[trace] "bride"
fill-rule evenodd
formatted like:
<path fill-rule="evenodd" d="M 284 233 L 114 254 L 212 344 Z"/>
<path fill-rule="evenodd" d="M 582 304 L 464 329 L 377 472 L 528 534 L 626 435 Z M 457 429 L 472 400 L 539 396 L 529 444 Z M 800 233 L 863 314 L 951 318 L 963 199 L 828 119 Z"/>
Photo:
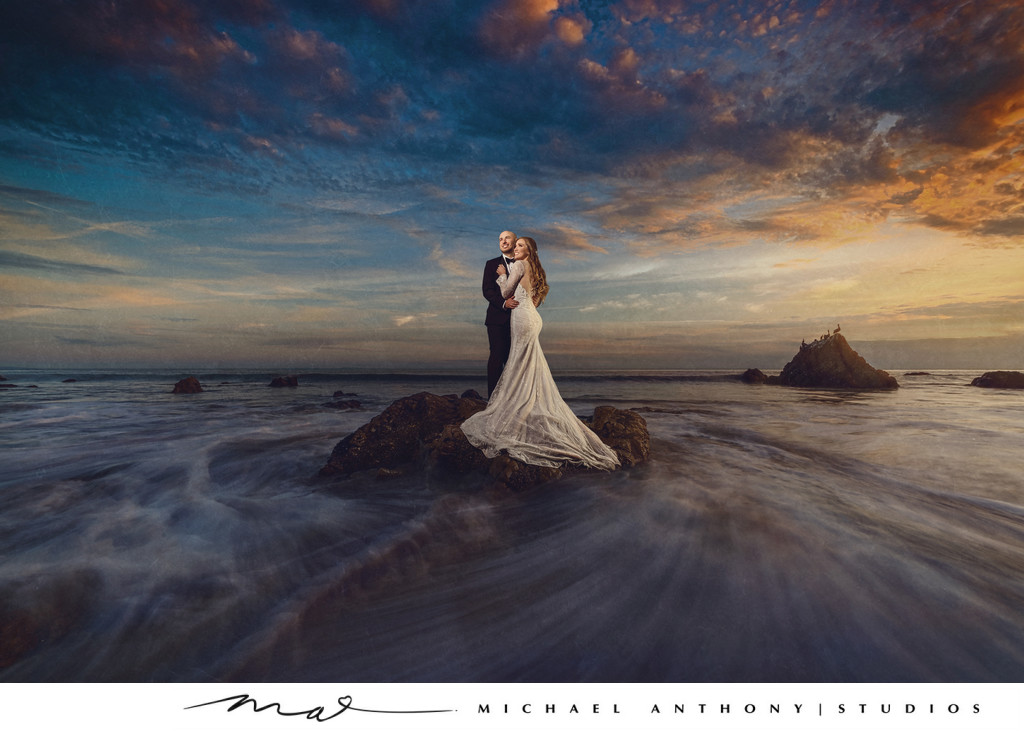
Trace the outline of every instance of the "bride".
<path fill-rule="evenodd" d="M 526 237 L 517 239 L 509 274 L 502 265 L 497 268 L 497 281 L 506 299 L 514 293 L 519 305 L 511 313 L 512 346 L 507 362 L 485 410 L 470 417 L 460 426 L 469 441 L 491 459 L 503 451 L 513 458 L 532 465 L 556 467 L 564 463 L 574 463 L 609 471 L 620 464 L 616 454 L 577 418 L 560 396 L 539 343 L 542 321 L 537 309 L 549 290 L 534 239 Z"/>

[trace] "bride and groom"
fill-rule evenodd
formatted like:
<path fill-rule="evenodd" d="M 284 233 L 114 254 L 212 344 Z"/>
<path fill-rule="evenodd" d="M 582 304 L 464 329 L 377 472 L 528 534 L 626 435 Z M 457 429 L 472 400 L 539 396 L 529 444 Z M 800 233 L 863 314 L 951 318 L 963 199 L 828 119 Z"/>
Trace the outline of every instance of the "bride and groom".
<path fill-rule="evenodd" d="M 574 463 L 610 471 L 620 463 L 616 454 L 579 420 L 560 396 L 539 343 L 542 321 L 537 309 L 548 293 L 546 275 L 539 259 L 536 242 L 530 237 L 516 238 L 514 233 L 505 230 L 499 237 L 500 256 L 488 261 L 485 267 L 482 287 L 483 295 L 489 302 L 485 323 L 489 339 L 488 384 L 489 400 L 487 408 L 464 421 L 462 430 L 471 443 L 492 458 L 503 452 L 527 464 L 555 467 L 565 463 Z"/>

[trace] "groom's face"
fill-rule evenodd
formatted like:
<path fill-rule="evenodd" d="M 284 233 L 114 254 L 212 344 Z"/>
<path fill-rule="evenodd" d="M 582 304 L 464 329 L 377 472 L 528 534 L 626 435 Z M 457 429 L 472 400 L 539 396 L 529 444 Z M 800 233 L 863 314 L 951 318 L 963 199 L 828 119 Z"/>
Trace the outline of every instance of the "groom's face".
<path fill-rule="evenodd" d="M 511 257 L 515 244 L 515 235 L 509 231 L 503 231 L 499 237 L 499 248 L 502 253 Z"/>

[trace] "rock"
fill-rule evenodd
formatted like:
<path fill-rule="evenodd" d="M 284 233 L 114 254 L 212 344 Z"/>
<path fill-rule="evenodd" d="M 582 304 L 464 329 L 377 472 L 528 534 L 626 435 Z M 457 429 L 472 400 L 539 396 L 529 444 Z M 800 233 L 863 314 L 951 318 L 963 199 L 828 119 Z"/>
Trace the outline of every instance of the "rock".
<path fill-rule="evenodd" d="M 104 580 L 98 571 L 90 569 L 70 569 L 37 576 L 32 578 L 7 581 L 0 591 L 0 630 L 0 670 L 9 667 L 26 657 L 40 647 L 55 644 L 75 630 L 84 627 L 97 606 L 97 599 Z"/>
<path fill-rule="evenodd" d="M 376 478 L 379 480 L 388 480 L 402 477 L 406 474 L 405 470 L 389 468 L 379 468 L 376 474 Z"/>
<path fill-rule="evenodd" d="M 469 389 L 462 393 L 461 396 L 463 398 L 469 398 L 478 400 L 482 400 L 486 401 L 486 399 L 479 394 L 475 389 Z"/>
<path fill-rule="evenodd" d="M 930 375 L 930 372 L 922 371 L 912 371 L 910 372 L 906 372 L 903 376 L 926 376 Z"/>
<path fill-rule="evenodd" d="M 426 445 L 439 437 L 447 424 L 459 424 L 470 415 L 485 408 L 487 403 L 453 396 L 439 396 L 424 392 L 397 400 L 371 421 L 342 440 L 335 448 L 328 462 L 320 471 L 321 476 L 344 475 L 372 468 L 395 468 L 419 461 Z"/>
<path fill-rule="evenodd" d="M 438 437 L 431 442 L 429 460 L 432 465 L 440 468 L 445 472 L 456 475 L 463 475 L 475 472 L 487 472 L 491 461 L 478 449 L 470 443 L 460 428 L 462 420 L 445 426 Z"/>
<path fill-rule="evenodd" d="M 362 406 L 360 402 L 353 400 L 340 400 L 324 403 L 323 407 L 334 409 L 362 409 Z"/>
<path fill-rule="evenodd" d="M 607 445 L 615 451 L 623 467 L 635 466 L 646 461 L 650 454 L 650 439 L 645 420 L 635 411 L 621 410 L 608 406 L 597 406 L 593 418 L 584 421 L 601 439 Z"/>
<path fill-rule="evenodd" d="M 378 479 L 404 475 L 413 470 L 423 470 L 429 475 L 447 477 L 446 484 L 473 482 L 491 490 L 520 491 L 565 475 L 582 472 L 589 469 L 570 465 L 557 468 L 532 466 L 503 455 L 490 459 L 468 441 L 459 425 L 470 416 L 485 409 L 487 403 L 470 390 L 470 396 L 438 396 L 426 392 L 398 399 L 382 413 L 338 443 L 328 461 L 320 471 L 321 477 L 343 477 L 359 471 L 375 470 Z M 616 452 L 623 467 L 635 466 L 647 460 L 650 453 L 650 439 L 645 420 L 636 412 L 604 406 L 596 408 L 593 418 L 584 420 L 599 437 Z"/>
<path fill-rule="evenodd" d="M 1 375 L 0 376 L 0 381 L 7 381 L 7 379 L 5 376 Z"/>
<path fill-rule="evenodd" d="M 990 388 L 1013 389 L 1024 389 L 1024 373 L 1017 371 L 995 371 L 993 372 L 987 372 L 980 377 L 976 378 L 971 382 L 971 386 Z"/>
<path fill-rule="evenodd" d="M 487 488 L 492 492 L 501 493 L 525 491 L 539 485 L 559 478 L 565 475 L 582 472 L 579 468 L 571 466 L 561 467 L 545 467 L 532 465 L 524 463 L 505 455 L 500 455 L 493 459 L 489 459 L 487 474 Z"/>
<path fill-rule="evenodd" d="M 347 397 L 354 397 L 358 395 L 355 393 L 348 393 L 340 390 L 333 393 L 333 398 L 336 400 L 341 399 Z"/>
<path fill-rule="evenodd" d="M 298 380 L 297 376 L 291 375 L 286 376 L 278 376 L 272 379 L 272 380 L 268 386 L 276 388 L 287 387 L 298 387 Z"/>
<path fill-rule="evenodd" d="M 751 384 L 765 384 L 769 378 L 760 370 L 755 368 L 750 368 L 743 373 L 740 378 L 744 383 Z"/>
<path fill-rule="evenodd" d="M 777 382 L 785 386 L 858 389 L 895 389 L 899 386 L 897 380 L 886 372 L 872 367 L 852 349 L 842 334 L 834 333 L 803 347 L 783 369 Z"/>
<path fill-rule="evenodd" d="M 173 394 L 191 394 L 202 393 L 203 389 L 198 379 L 193 376 L 190 376 L 176 383 L 172 391 Z"/>
<path fill-rule="evenodd" d="M 63 383 L 76 383 L 78 380 L 74 378 L 63 379 Z"/>

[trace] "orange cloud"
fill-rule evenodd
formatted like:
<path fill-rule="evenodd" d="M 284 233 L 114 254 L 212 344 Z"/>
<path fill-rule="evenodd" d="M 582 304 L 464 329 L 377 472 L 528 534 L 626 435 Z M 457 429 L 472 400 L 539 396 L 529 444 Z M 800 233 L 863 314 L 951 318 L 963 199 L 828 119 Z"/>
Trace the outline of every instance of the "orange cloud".
<path fill-rule="evenodd" d="M 503 0 L 490 11 L 479 26 L 479 37 L 486 46 L 501 55 L 520 55 L 531 52 L 550 39 L 556 40 L 568 46 L 580 46 L 591 26 L 588 19 L 582 14 L 568 10 L 574 4 L 565 0 Z"/>

